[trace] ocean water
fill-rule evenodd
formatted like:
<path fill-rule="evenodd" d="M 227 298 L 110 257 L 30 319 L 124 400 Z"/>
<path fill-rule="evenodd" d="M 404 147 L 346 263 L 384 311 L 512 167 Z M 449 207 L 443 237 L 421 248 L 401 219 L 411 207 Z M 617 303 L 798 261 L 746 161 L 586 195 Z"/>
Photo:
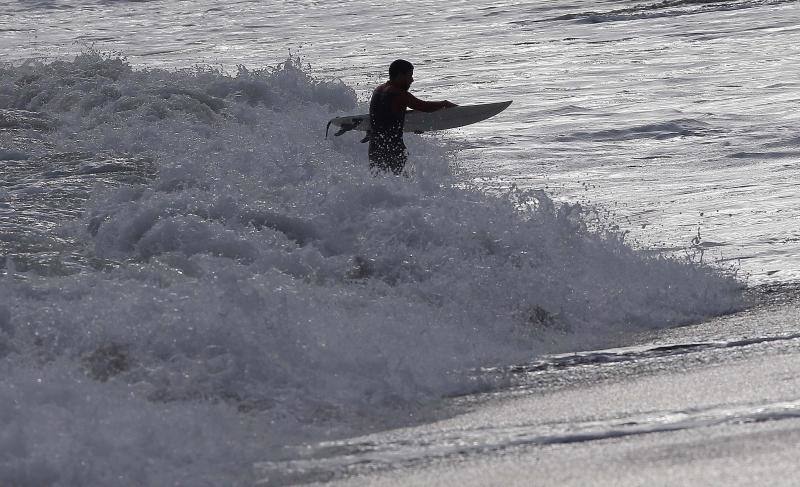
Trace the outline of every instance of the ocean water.
<path fill-rule="evenodd" d="M 253 465 L 292 456 L 291 446 L 414 421 L 440 398 L 503 385 L 473 373 L 476 368 L 527 362 L 542 354 L 622 342 L 633 332 L 693 322 L 741 309 L 743 284 L 792 282 L 799 273 L 795 162 L 800 152 L 796 113 L 800 4 L 791 1 L 541 2 L 522 4 L 487 2 L 385 2 L 144 2 L 0 1 L 0 368 L 0 483 L 14 485 L 251 485 L 258 477 Z M 411 162 L 407 177 L 371 177 L 364 147 L 351 133 L 325 141 L 324 125 L 332 116 L 363 111 L 370 89 L 383 80 L 386 65 L 399 56 L 416 63 L 414 91 L 422 97 L 465 103 L 514 99 L 510 109 L 487 122 L 444 134 L 407 136 Z"/>

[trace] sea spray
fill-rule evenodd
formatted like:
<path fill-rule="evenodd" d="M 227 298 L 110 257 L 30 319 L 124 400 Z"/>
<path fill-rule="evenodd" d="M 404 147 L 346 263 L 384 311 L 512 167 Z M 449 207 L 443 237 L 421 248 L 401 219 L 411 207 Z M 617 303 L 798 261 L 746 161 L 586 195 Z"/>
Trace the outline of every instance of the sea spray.
<path fill-rule="evenodd" d="M 72 60 L 0 68 L 0 106 L 18 137 L 3 150 L 50 163 L 56 172 L 67 154 L 85 154 L 85 167 L 98 168 L 97 157 L 115 157 L 131 171 L 151 174 L 140 180 L 83 181 L 87 196 L 79 219 L 64 222 L 53 232 L 71 242 L 85 264 L 65 274 L 17 270 L 12 247 L 0 285 L 0 362 L 4 400 L 0 404 L 0 481 L 5 484 L 232 484 L 249 482 L 252 462 L 284 455 L 283 445 L 398 423 L 396 415 L 447 395 L 471 390 L 465 373 L 473 367 L 528 361 L 541 353 L 600 343 L 610 335 L 681 324 L 739 308 L 741 283 L 713 268 L 638 252 L 613 231 L 597 231 L 580 206 L 553 202 L 542 190 L 492 196 L 466 186 L 448 170 L 453 158 L 435 138 L 407 137 L 413 166 L 410 177 L 371 176 L 363 147 L 354 136 L 323 140 L 325 122 L 333 116 L 365 109 L 343 83 L 311 78 L 296 59 L 274 68 L 227 73 L 205 68 L 171 72 L 154 69 L 135 70 L 119 58 L 87 52 Z M 22 188 L 18 183 L 2 197 L 11 201 Z"/>

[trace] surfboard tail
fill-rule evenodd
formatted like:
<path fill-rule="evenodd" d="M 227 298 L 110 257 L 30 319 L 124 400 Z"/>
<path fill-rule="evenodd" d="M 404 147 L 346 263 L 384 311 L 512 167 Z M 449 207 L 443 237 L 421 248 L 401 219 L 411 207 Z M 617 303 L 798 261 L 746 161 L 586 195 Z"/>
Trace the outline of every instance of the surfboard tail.
<path fill-rule="evenodd" d="M 325 138 L 327 139 L 330 126 L 333 124 L 339 126 L 339 130 L 334 133 L 334 136 L 339 136 L 347 132 L 355 129 L 360 126 L 363 120 L 364 119 L 355 117 L 356 118 L 351 118 L 335 118 L 330 120 L 327 125 L 326 128 Z"/>

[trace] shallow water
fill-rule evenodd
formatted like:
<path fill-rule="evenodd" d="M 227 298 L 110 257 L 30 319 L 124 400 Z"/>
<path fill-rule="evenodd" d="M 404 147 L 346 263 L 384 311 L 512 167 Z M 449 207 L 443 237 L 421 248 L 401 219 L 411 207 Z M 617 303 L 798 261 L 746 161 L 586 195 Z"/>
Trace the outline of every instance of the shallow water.
<path fill-rule="evenodd" d="M 287 482 L 308 483 L 333 481 L 332 485 L 427 485 L 433 483 L 479 485 L 528 485 L 533 478 L 540 485 L 639 485 L 677 478 L 687 485 L 714 483 L 722 479 L 732 484 L 763 483 L 788 486 L 797 434 L 800 387 L 791 371 L 798 361 L 796 289 L 785 289 L 788 302 L 762 304 L 743 312 L 690 326 L 639 335 L 634 346 L 549 356 L 525 366 L 487 372 L 511 375 L 511 385 L 503 390 L 455 398 L 446 403 L 453 416 L 422 425 L 305 447 L 292 461 L 258 463 L 265 484 Z M 577 461 L 592 466 L 591 470 L 574 466 Z M 764 455 L 770 455 L 767 469 Z"/>

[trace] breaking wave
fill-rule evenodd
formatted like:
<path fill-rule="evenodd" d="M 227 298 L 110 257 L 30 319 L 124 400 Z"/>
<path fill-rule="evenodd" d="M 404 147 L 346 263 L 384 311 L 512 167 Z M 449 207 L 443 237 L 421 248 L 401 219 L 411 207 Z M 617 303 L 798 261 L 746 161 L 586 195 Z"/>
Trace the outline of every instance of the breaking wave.
<path fill-rule="evenodd" d="M 2 159 L 38 170 L 0 190 L 3 212 L 30 201 L 30 188 L 39 184 L 46 196 L 65 179 L 78 197 L 58 201 L 76 205 L 77 219 L 65 219 L 46 232 L 36 226 L 36 211 L 47 222 L 53 207 L 32 205 L 16 234 L 67 241 L 78 263 L 63 272 L 29 269 L 15 263 L 22 247 L 7 246 L 0 286 L 0 484 L 240 485 L 253 481 L 253 463 L 283 456 L 283 445 L 400 423 L 426 402 L 476 388 L 468 371 L 474 367 L 528 362 L 534 355 L 602 343 L 611 335 L 690 322 L 740 308 L 740 282 L 713 268 L 637 251 L 586 207 L 553 202 L 543 191 L 512 191 L 497 197 L 467 186 L 449 171 L 454 159 L 435 138 L 408 137 L 413 166 L 408 177 L 373 177 L 368 172 L 364 146 L 354 136 L 323 140 L 325 122 L 336 115 L 363 110 L 352 89 L 339 82 L 312 79 L 296 59 L 274 68 L 226 73 L 206 68 L 171 72 L 154 69 L 134 70 L 123 59 L 87 52 L 70 61 L 0 66 L 0 108 L 3 112 Z"/>

